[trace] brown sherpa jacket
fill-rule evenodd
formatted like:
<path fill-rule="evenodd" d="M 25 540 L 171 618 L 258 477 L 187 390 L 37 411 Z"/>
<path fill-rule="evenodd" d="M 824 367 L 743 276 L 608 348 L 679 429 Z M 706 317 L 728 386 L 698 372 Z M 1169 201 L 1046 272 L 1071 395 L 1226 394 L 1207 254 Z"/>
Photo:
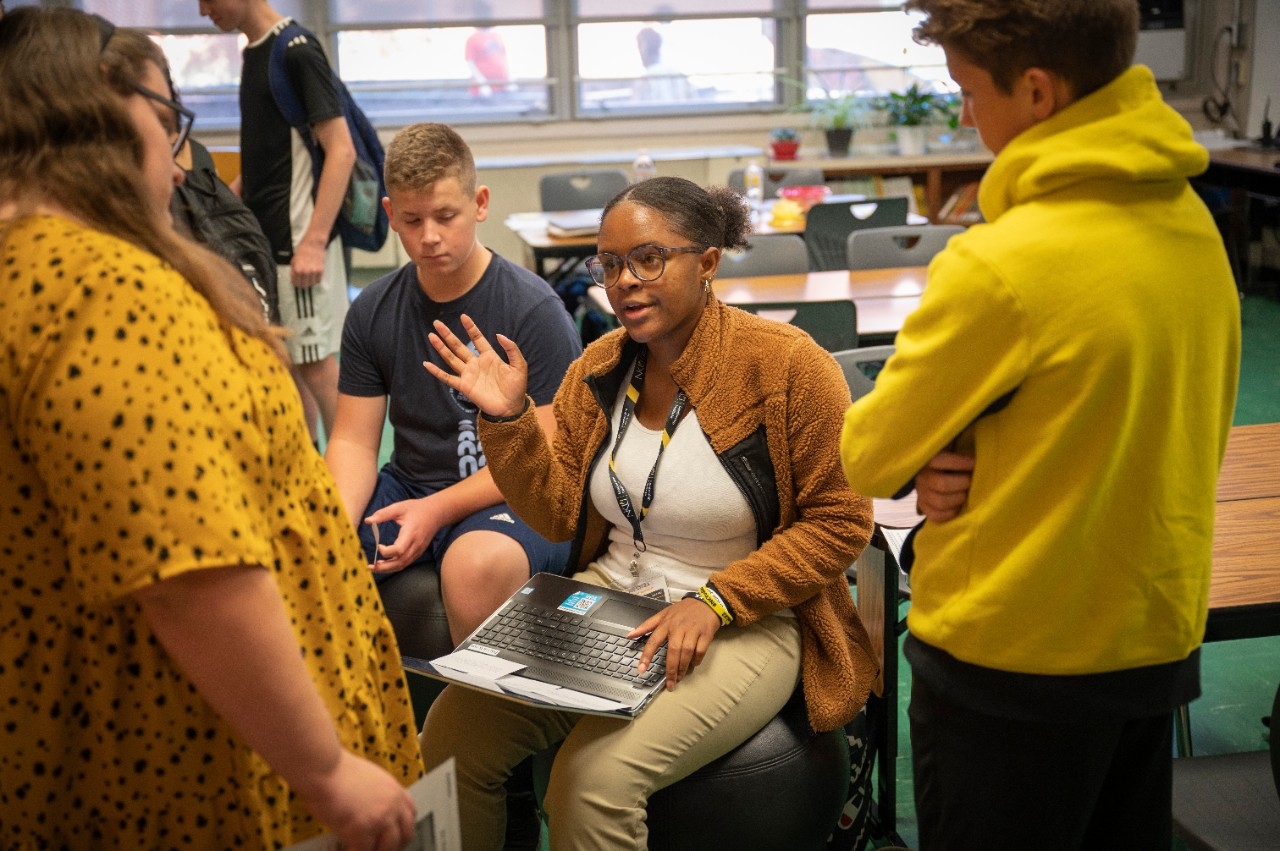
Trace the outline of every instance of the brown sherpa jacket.
<path fill-rule="evenodd" d="M 714 574 L 712 580 L 735 614 L 734 626 L 747 626 L 780 609 L 792 608 L 801 626 L 803 683 L 812 728 L 823 732 L 846 724 L 864 704 L 879 669 L 869 639 L 852 602 L 844 572 L 868 542 L 872 527 L 872 503 L 851 490 L 840 466 L 839 441 L 843 415 L 850 403 L 848 387 L 836 362 L 797 328 L 721 304 L 711 296 L 687 347 L 672 367 L 676 383 L 686 391 L 711 446 L 755 512 L 761 545 L 754 553 Z M 530 407 L 516 420 L 498 424 L 480 416 L 480 435 L 490 471 L 509 504 L 533 528 L 553 542 L 574 539 L 570 569 L 582 568 L 607 546 L 606 523 L 586 496 L 590 471 L 609 443 L 611 411 L 638 347 L 621 328 L 594 342 L 570 368 L 553 404 L 558 428 L 550 449 Z"/>

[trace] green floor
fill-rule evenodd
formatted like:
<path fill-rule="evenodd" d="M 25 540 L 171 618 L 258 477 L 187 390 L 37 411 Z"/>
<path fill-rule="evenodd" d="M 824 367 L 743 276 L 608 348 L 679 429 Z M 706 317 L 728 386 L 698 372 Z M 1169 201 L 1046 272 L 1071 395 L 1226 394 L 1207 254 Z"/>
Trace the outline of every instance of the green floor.
<path fill-rule="evenodd" d="M 1246 750 L 1265 750 L 1267 729 L 1260 719 L 1269 714 L 1280 671 L 1280 636 L 1207 644 L 1202 651 L 1202 696 L 1191 705 L 1192 741 L 1195 755 L 1207 755 Z M 1280 421 L 1280 301 L 1269 295 L 1248 295 L 1242 302 L 1243 349 L 1240 387 L 1234 424 L 1240 425 Z M 898 828 L 903 840 L 912 848 L 917 839 L 912 791 L 912 771 L 906 709 L 910 693 L 910 669 L 900 655 L 899 703 L 899 757 L 897 762 Z M 1175 839 L 1174 849 L 1186 848 Z"/>

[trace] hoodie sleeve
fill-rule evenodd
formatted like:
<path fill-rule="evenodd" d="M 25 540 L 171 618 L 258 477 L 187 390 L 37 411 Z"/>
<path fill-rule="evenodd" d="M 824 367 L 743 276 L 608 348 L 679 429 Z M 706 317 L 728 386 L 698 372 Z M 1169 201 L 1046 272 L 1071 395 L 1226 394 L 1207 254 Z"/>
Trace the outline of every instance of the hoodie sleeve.
<path fill-rule="evenodd" d="M 892 497 L 911 486 L 915 476 L 934 455 L 946 448 L 991 405 L 1016 390 L 1028 370 L 1029 324 L 1024 310 L 997 270 L 979 262 L 963 248 L 963 237 L 957 237 L 931 264 L 927 285 L 919 307 L 908 317 L 896 339 L 896 350 L 877 379 L 875 389 L 847 409 L 841 439 L 841 455 L 846 475 L 854 490 L 871 496 Z"/>

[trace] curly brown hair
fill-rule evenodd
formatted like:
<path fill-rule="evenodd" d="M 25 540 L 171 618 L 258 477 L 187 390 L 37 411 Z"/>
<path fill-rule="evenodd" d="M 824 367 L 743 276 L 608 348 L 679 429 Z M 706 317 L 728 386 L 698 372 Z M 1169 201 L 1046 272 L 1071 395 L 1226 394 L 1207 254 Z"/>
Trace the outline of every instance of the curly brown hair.
<path fill-rule="evenodd" d="M 703 187 L 682 177 L 657 176 L 631 185 L 607 203 L 601 217 L 602 222 L 617 204 L 626 201 L 642 204 L 660 213 L 671 228 L 695 245 L 725 249 L 743 249 L 751 232 L 750 209 L 743 198 L 727 186 Z"/>
<path fill-rule="evenodd" d="M 905 10 L 922 12 L 927 17 L 914 29 L 914 39 L 920 44 L 936 44 L 961 54 L 965 59 L 990 73 L 996 86 L 1006 94 L 1010 92 L 1015 78 L 1032 66 L 1058 73 L 1071 87 L 1075 98 L 1084 97 L 1112 81 L 1132 64 L 1140 18 L 1138 0 L 906 0 Z"/>

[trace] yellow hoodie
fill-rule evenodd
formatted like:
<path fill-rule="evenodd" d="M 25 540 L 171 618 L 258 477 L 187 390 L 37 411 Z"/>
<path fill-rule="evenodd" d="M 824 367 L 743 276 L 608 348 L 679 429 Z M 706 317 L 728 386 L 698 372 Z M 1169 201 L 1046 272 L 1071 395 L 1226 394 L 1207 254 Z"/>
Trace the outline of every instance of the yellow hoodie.
<path fill-rule="evenodd" d="M 1139 66 L 1017 137 L 998 155 L 983 180 L 978 199 L 987 222 L 955 237 L 931 265 L 920 307 L 907 320 L 874 391 L 848 410 L 842 435 L 842 462 L 855 491 L 888 497 L 907 485 L 931 457 L 951 444 L 977 458 L 972 487 L 964 510 L 950 523 L 926 523 L 917 538 L 909 628 L 916 638 L 967 663 L 1007 672 L 1058 675 L 1100 673 L 1177 662 L 1199 647 L 1205 625 L 1216 480 L 1234 408 L 1239 358 L 1239 302 L 1216 225 L 1188 182 L 1208 161 L 1185 121 L 1163 102 L 1149 70 Z M 981 416 L 994 401 L 1013 392 L 1006 408 Z"/>

